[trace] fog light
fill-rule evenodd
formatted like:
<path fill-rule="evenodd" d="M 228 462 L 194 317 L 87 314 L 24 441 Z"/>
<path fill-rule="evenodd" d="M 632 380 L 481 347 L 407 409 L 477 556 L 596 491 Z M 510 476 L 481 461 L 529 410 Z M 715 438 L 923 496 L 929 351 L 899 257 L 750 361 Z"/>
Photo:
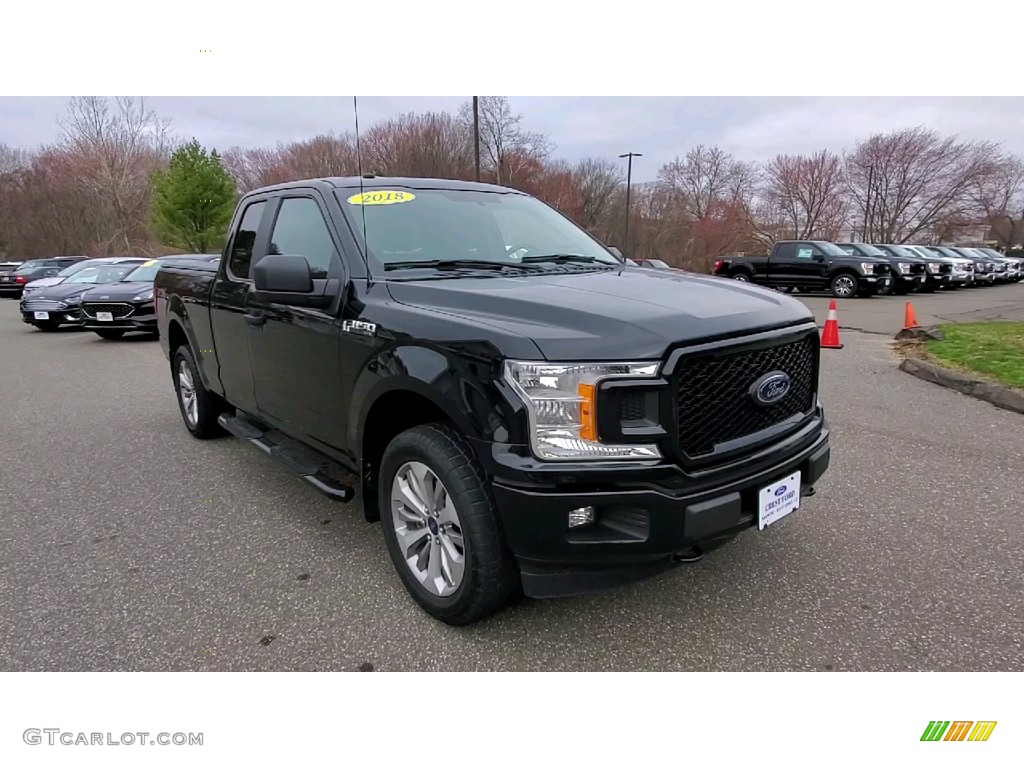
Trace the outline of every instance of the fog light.
<path fill-rule="evenodd" d="M 570 529 L 587 525 L 593 523 L 595 518 L 595 509 L 591 506 L 587 506 L 571 510 L 568 515 L 568 525 Z"/>

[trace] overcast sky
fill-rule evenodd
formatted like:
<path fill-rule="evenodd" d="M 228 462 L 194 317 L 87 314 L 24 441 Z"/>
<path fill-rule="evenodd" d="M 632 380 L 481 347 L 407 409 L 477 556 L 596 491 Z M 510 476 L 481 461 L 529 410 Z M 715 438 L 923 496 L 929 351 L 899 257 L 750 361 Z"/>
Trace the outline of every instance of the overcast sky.
<path fill-rule="evenodd" d="M 556 143 L 556 154 L 570 161 L 589 154 L 614 158 L 625 152 L 641 152 L 645 157 L 634 160 L 634 180 L 642 182 L 654 179 L 658 167 L 698 143 L 717 144 L 746 160 L 765 160 L 780 152 L 809 152 L 824 148 L 840 151 L 871 132 L 921 125 L 966 137 L 998 141 L 1008 150 L 1024 155 L 1024 99 L 1007 97 L 983 98 L 836 98 L 702 97 L 633 98 L 510 97 L 513 110 L 524 115 L 524 127 L 545 133 Z M 173 120 L 174 131 L 185 138 L 195 137 L 201 144 L 223 150 L 235 145 L 266 146 L 332 131 L 340 133 L 354 129 L 351 97 L 298 98 L 284 97 L 153 97 L 148 100 L 157 111 Z M 64 110 L 65 99 L 46 97 L 1 97 L 0 102 L 0 143 L 29 147 L 55 140 L 59 134 L 57 120 Z M 363 130 L 376 120 L 410 111 L 456 110 L 465 97 L 364 97 L 360 99 L 360 126 Z"/>

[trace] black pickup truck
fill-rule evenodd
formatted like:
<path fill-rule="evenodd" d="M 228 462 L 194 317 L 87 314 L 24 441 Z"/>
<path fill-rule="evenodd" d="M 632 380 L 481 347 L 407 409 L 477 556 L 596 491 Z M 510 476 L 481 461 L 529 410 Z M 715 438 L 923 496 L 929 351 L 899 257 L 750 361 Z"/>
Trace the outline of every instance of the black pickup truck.
<path fill-rule="evenodd" d="M 830 241 L 777 241 L 773 246 L 769 255 L 720 259 L 714 263 L 712 271 L 714 275 L 758 284 L 782 290 L 828 291 L 836 298 L 873 295 L 890 286 L 893 276 L 888 260 L 882 258 L 848 254 Z"/>
<path fill-rule="evenodd" d="M 829 428 L 818 397 L 819 337 L 812 313 L 788 296 L 705 276 L 636 267 L 536 198 L 507 188 L 453 181 L 367 177 L 307 180 L 259 189 L 240 199 L 220 263 L 168 264 L 157 273 L 154 286 L 160 339 L 185 427 L 200 440 L 226 431 L 243 438 L 333 498 L 348 502 L 359 492 L 366 520 L 383 522 L 388 552 L 405 587 L 423 610 L 452 625 L 486 617 L 520 592 L 533 597 L 571 596 L 623 584 L 696 559 L 747 529 L 762 529 L 795 511 L 830 465 Z"/>

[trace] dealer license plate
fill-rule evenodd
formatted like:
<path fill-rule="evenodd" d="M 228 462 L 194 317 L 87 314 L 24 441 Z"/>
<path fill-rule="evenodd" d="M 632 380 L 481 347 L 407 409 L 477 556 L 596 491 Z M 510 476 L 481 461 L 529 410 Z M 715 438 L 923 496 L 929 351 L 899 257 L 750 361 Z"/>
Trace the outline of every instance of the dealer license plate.
<path fill-rule="evenodd" d="M 761 530 L 785 517 L 798 508 L 800 503 L 801 473 L 799 471 L 779 481 L 762 489 L 759 493 L 759 513 L 758 526 Z"/>
<path fill-rule="evenodd" d="M 49 320 L 49 313 L 44 311 L 35 311 L 34 314 L 34 319 L 39 320 Z"/>
<path fill-rule="evenodd" d="M 113 317 L 112 313 L 108 312 L 97 312 L 97 319 L 100 321 L 111 322 L 113 321 Z"/>

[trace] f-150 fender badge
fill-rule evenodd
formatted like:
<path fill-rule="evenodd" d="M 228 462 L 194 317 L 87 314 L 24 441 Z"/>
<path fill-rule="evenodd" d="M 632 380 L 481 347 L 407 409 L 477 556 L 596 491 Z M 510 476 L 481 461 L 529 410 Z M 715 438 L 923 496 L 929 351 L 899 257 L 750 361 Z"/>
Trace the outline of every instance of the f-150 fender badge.
<path fill-rule="evenodd" d="M 348 320 L 344 320 L 342 326 L 342 331 L 372 337 L 376 335 L 376 324 L 362 321 Z"/>

